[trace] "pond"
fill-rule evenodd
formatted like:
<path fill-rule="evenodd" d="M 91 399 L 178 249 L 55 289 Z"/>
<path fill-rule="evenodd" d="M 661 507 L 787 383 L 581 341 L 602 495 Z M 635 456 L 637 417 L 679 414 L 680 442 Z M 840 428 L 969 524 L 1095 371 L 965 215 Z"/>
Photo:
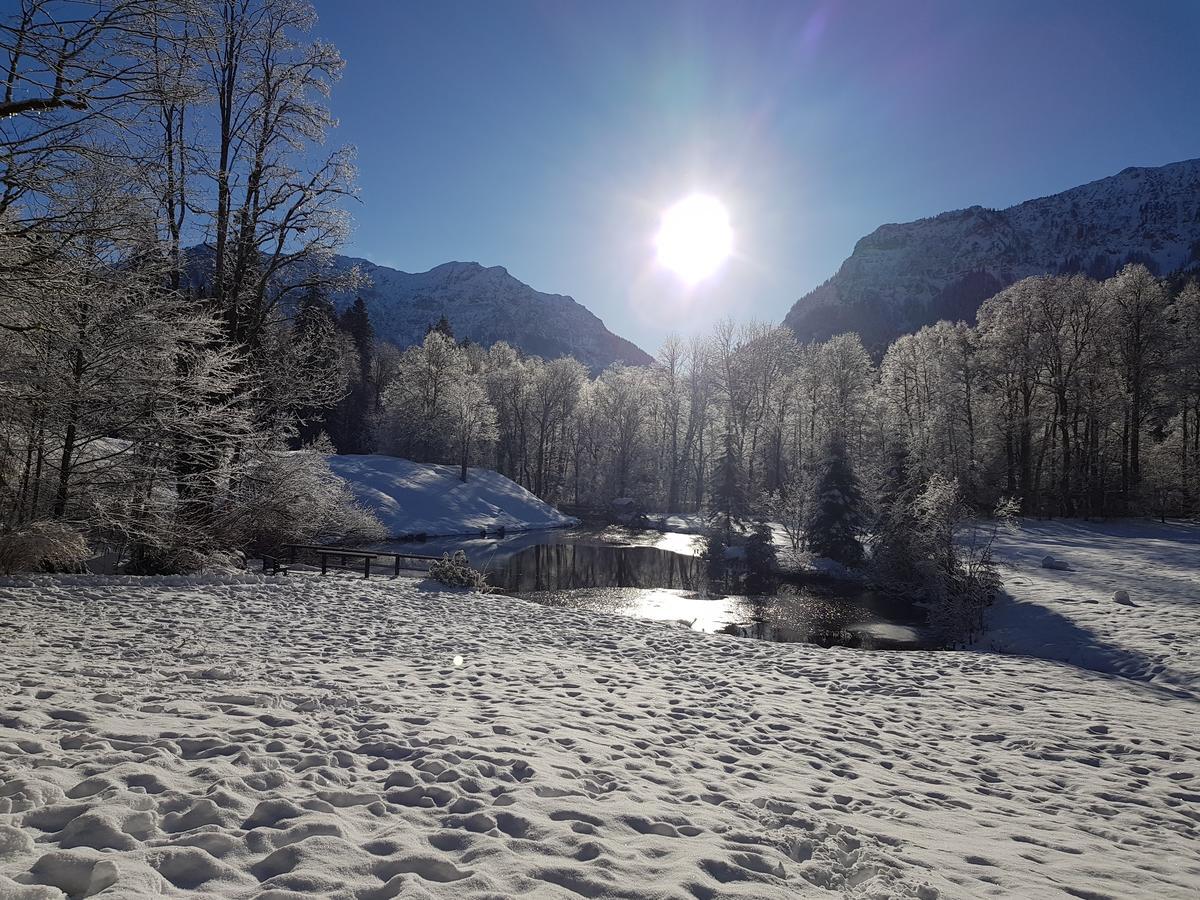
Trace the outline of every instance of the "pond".
<path fill-rule="evenodd" d="M 730 595 L 708 586 L 704 563 L 697 556 L 701 540 L 693 535 L 639 531 L 609 526 L 520 533 L 505 537 L 437 539 L 395 547 L 433 555 L 461 549 L 500 591 L 541 603 L 653 619 L 677 621 L 699 630 L 731 633 L 769 640 L 859 647 L 866 649 L 914 649 L 931 647 L 921 610 L 872 591 L 856 583 L 814 576 L 788 577 L 773 596 Z"/>

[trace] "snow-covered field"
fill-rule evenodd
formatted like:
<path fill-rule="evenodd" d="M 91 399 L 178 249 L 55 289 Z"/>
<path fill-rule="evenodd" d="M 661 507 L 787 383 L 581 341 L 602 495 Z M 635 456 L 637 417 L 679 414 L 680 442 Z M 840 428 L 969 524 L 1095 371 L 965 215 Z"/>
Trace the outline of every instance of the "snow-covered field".
<path fill-rule="evenodd" d="M 508 478 L 492 470 L 468 468 L 468 482 L 461 482 L 459 468 L 455 466 L 416 463 L 408 460 L 381 455 L 332 455 L 327 459 L 333 472 L 347 481 L 358 502 L 373 511 L 394 538 L 423 534 L 429 536 L 477 534 L 481 531 L 518 531 L 562 527 L 577 524 L 578 520 L 563 514 Z"/>
<path fill-rule="evenodd" d="M 1200 621 L 1195 530 L 1122 527 L 1039 525 L 1003 545 L 1014 602 L 999 607 L 993 643 L 1031 656 L 989 653 L 861 652 L 706 635 L 662 624 L 541 607 L 510 598 L 434 592 L 414 583 L 299 576 L 200 580 L 37 578 L 0 587 L 0 898 L 171 895 L 190 897 L 619 897 L 623 898 L 844 897 L 1194 898 L 1200 888 L 1200 709 L 1195 698 Z M 1069 562 L 1073 573 L 1036 568 L 1047 551 Z M 1129 590 L 1133 607 L 1110 601 L 1115 589 Z M 1054 642 L 1086 641 L 1086 655 Z"/>
<path fill-rule="evenodd" d="M 1121 521 L 1107 523 L 1025 522 L 1019 531 L 1002 535 L 996 547 L 1009 595 L 989 611 L 989 632 L 980 643 L 981 648 L 1063 661 L 1084 668 L 1146 682 L 1200 697 L 1200 539 L 1200 526 Z M 1070 568 L 1064 572 L 1040 567 L 1041 560 L 1049 554 Z M 1128 603 L 1113 600 L 1120 589 L 1128 593 Z"/>

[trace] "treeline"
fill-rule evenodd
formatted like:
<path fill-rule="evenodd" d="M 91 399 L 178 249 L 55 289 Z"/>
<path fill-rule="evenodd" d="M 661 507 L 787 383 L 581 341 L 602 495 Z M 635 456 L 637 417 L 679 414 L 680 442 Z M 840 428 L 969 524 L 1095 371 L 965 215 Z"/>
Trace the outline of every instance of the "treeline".
<path fill-rule="evenodd" d="M 86 552 L 85 538 L 113 550 L 116 563 L 138 571 L 178 570 L 200 565 L 216 551 L 268 545 L 282 537 L 374 533 L 376 524 L 355 508 L 319 453 L 281 453 L 297 442 L 297 422 L 340 401 L 354 373 L 341 370 L 345 332 L 316 321 L 288 321 L 300 298 L 353 285 L 354 274 L 326 282 L 324 264 L 347 232 L 342 202 L 354 192 L 351 150 L 322 146 L 332 120 L 324 103 L 343 66 L 335 48 L 307 36 L 314 14 L 304 0 L 23 0 L 0 24 L 4 85 L 0 100 L 0 570 L 70 564 Z"/>
<path fill-rule="evenodd" d="M 854 471 L 870 493 L 880 491 L 900 464 L 910 482 L 923 485 L 935 474 L 957 481 L 967 501 L 983 511 L 1011 497 L 1025 514 L 1093 517 L 1147 513 L 1192 515 L 1200 498 L 1200 288 L 1193 282 L 1176 289 L 1137 264 L 1102 282 L 1081 275 L 1032 277 L 1014 284 L 982 305 L 976 327 L 943 322 L 894 341 L 877 366 L 854 334 L 804 346 L 784 326 L 720 324 L 708 337 L 666 342 L 652 367 L 611 367 L 593 380 L 575 360 L 524 358 L 505 343 L 486 348 L 458 346 L 444 327 L 390 360 L 372 384 L 373 408 L 363 417 L 375 449 L 420 460 L 492 466 L 549 501 L 593 505 L 631 495 L 650 510 L 706 511 L 717 502 L 746 512 L 765 503 L 778 509 L 802 501 L 834 437 L 844 444 Z"/>

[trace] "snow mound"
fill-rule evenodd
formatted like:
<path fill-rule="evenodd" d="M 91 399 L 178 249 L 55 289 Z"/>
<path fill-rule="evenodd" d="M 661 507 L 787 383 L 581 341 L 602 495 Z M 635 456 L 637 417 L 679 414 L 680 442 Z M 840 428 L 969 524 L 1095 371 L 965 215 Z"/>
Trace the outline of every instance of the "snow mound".
<path fill-rule="evenodd" d="M 437 536 L 476 534 L 482 531 L 520 531 L 563 527 L 578 524 L 578 520 L 562 514 L 524 488 L 497 472 L 479 468 L 469 468 L 467 482 L 460 481 L 458 467 L 420 463 L 382 455 L 339 455 L 328 458 L 333 472 L 347 481 L 357 500 L 376 515 L 392 537 L 399 538 L 416 535 Z"/>
<path fill-rule="evenodd" d="M 1047 569 L 1066 571 L 1070 571 L 1070 566 L 1064 562 L 1057 559 L 1051 555 L 1045 555 L 1041 561 L 1041 567 Z"/>

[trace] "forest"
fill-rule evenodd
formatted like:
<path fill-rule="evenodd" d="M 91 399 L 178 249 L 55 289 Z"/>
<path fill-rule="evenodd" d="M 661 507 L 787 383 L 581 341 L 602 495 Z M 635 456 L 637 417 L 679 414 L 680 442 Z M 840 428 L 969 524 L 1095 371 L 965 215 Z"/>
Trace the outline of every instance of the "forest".
<path fill-rule="evenodd" d="M 651 367 L 612 366 L 594 379 L 572 359 L 525 358 L 504 343 L 488 348 L 454 342 L 451 322 L 432 326 L 423 345 L 403 350 L 370 342 L 369 313 L 358 306 L 342 317 L 343 331 L 357 335 L 342 367 L 351 372 L 349 394 L 325 416 L 324 429 L 344 453 L 370 449 L 426 461 L 493 466 L 550 502 L 600 506 L 615 497 L 634 496 L 653 510 L 702 511 L 711 506 L 725 468 L 740 510 L 806 495 L 833 439 L 843 442 L 861 483 L 878 487 L 900 460 L 909 481 L 921 485 L 935 474 L 957 481 L 970 502 L 983 511 L 1010 497 L 1026 515 L 1100 517 L 1138 514 L 1191 515 L 1197 502 L 1196 469 L 1200 451 L 1200 289 L 1194 280 L 1178 287 L 1133 263 L 1102 282 L 1079 274 L 1029 277 L 984 302 L 976 324 L 941 322 L 896 340 L 876 363 L 854 333 L 805 345 L 785 326 L 723 322 L 709 336 L 667 340 Z M 338 327 L 332 309 L 310 303 L 306 310 Z"/>
<path fill-rule="evenodd" d="M 180 571 L 208 555 L 293 538 L 378 536 L 378 528 L 328 470 L 324 454 L 380 452 L 425 461 L 494 468 L 550 502 L 592 508 L 629 496 L 649 511 L 721 513 L 728 520 L 768 518 L 800 536 L 820 507 L 831 463 L 863 500 L 851 518 L 857 534 L 883 531 L 898 497 L 926 496 L 932 488 L 982 516 L 1008 501 L 1028 516 L 1192 515 L 1200 492 L 1200 287 L 1131 264 L 1102 282 L 1077 273 L 1020 279 L 983 304 L 975 324 L 942 322 L 901 338 L 874 360 L 854 333 L 807 344 L 783 326 L 725 321 L 706 336 L 666 340 L 650 367 L 613 366 L 595 377 L 571 357 L 543 361 L 505 344 L 483 347 L 454 339 L 453 322 L 432 322 L 422 345 L 402 349 L 373 338 L 369 307 L 360 300 L 339 311 L 330 298 L 355 295 L 358 273 L 333 274 L 327 263 L 348 234 L 347 203 L 355 197 L 353 152 L 325 145 L 334 125 L 327 98 L 344 64 L 335 48 L 308 37 L 314 13 L 304 0 L 119 0 L 96 8 L 45 0 L 26 0 L 0 30 L 5 76 L 0 126 L 0 569 L 77 558 L 86 544 L 111 548 L 128 571 Z"/>

